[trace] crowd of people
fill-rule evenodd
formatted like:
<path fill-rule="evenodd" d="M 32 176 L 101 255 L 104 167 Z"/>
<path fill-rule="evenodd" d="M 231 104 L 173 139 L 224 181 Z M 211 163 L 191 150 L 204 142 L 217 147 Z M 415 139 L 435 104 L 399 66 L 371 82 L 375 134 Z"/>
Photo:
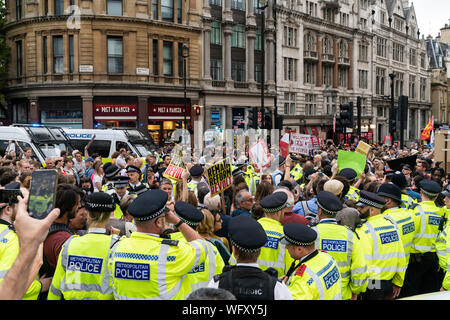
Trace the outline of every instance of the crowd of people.
<path fill-rule="evenodd" d="M 448 246 L 447 213 L 450 208 L 450 186 L 445 164 L 435 161 L 433 150 L 416 144 L 405 147 L 372 144 L 366 156 L 364 172 L 338 166 L 338 150 L 355 151 L 356 146 L 327 142 L 312 155 L 291 154 L 277 157 L 277 170 L 262 174 L 246 159 L 232 159 L 232 186 L 218 194 L 212 194 L 208 182 L 207 169 L 210 164 L 198 160 L 186 164 L 180 180 L 164 174 L 172 159 L 173 145 L 152 151 L 144 160 L 121 146 L 111 159 L 103 159 L 88 145 L 83 151 L 61 152 L 61 157 L 47 158 L 44 165 L 33 159 L 32 150 L 10 150 L 11 140 L 0 162 L 0 192 L 21 189 L 22 197 L 0 204 L 0 298 L 37 300 L 86 299 L 108 300 L 138 299 L 311 300 L 389 300 L 450 289 Z M 54 209 L 48 218 L 34 225 L 43 235 L 31 232 L 25 237 L 24 225 L 33 225 L 25 210 L 32 182 L 32 172 L 40 169 L 58 171 L 58 179 Z M 409 159 L 395 168 L 389 168 L 390 160 Z M 34 243 L 22 254 L 22 241 Z"/>

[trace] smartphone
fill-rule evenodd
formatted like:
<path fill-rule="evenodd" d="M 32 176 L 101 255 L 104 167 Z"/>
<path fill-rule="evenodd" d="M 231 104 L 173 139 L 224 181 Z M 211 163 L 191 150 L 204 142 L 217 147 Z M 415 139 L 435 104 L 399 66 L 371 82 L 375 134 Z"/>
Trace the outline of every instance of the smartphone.
<path fill-rule="evenodd" d="M 53 208 L 54 209 L 57 184 L 57 177 L 58 175 L 56 170 L 46 169 L 48 170 L 37 170 L 32 173 L 32 177 L 29 195 L 28 208 L 28 212 L 31 217 L 38 219 L 45 219 Z"/>

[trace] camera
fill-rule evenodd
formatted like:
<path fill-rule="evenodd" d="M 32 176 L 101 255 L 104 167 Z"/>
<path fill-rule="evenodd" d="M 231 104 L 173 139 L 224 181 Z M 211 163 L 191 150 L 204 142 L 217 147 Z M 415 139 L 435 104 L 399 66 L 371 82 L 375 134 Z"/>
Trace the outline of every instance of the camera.
<path fill-rule="evenodd" d="M 23 197 L 23 195 L 20 189 L 1 189 L 0 192 L 0 203 L 7 203 L 10 205 L 17 203 L 18 203 L 17 197 L 19 196 L 19 195 Z"/>

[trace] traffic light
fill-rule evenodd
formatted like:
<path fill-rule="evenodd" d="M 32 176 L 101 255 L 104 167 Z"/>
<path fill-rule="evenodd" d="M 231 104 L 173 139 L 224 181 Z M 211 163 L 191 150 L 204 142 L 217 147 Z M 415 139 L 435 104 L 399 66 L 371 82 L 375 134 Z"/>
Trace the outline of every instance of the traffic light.
<path fill-rule="evenodd" d="M 263 128 L 268 130 L 272 130 L 272 113 L 270 110 L 267 114 L 267 110 L 264 116 L 264 124 Z"/>
<path fill-rule="evenodd" d="M 280 130 L 282 130 L 283 124 L 282 126 L 283 122 L 283 117 L 281 115 L 277 115 L 275 121 L 275 129 Z"/>
<path fill-rule="evenodd" d="M 342 104 L 340 106 L 340 117 L 342 124 L 346 127 L 352 128 L 354 125 L 354 109 L 353 102 L 348 102 L 350 103 Z"/>
<path fill-rule="evenodd" d="M 249 109 L 248 120 L 248 129 L 254 128 L 252 129 L 257 129 L 258 125 L 257 116 L 258 108 L 256 107 L 254 107 Z"/>

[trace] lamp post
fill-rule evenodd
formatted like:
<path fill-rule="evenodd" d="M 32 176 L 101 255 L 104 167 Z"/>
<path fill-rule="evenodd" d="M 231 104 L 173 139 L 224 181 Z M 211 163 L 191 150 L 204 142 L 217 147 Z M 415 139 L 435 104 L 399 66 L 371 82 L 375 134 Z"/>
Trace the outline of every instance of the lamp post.
<path fill-rule="evenodd" d="M 393 72 L 389 74 L 389 76 L 391 80 L 391 101 L 389 117 L 389 129 L 392 141 L 391 142 L 393 145 L 394 137 L 394 131 L 395 129 L 393 125 L 396 122 L 392 122 L 395 120 L 394 103 L 394 80 L 396 76 L 397 75 Z"/>
<path fill-rule="evenodd" d="M 186 116 L 187 110 L 187 96 L 186 98 L 187 92 L 187 80 L 186 82 L 187 74 L 187 69 L 186 64 L 187 66 L 187 61 L 186 61 L 189 56 L 189 47 L 188 47 L 185 45 L 184 44 L 182 48 L 183 66 L 183 70 L 184 90 L 184 129 L 188 128 L 187 127 L 187 114 Z"/>
<path fill-rule="evenodd" d="M 257 9 L 262 11 L 261 12 L 261 53 L 262 57 L 261 76 L 261 129 L 265 129 L 265 118 L 264 101 L 265 79 L 265 33 L 265 10 L 268 6 L 268 0 L 256 0 L 258 1 L 258 5 Z"/>

